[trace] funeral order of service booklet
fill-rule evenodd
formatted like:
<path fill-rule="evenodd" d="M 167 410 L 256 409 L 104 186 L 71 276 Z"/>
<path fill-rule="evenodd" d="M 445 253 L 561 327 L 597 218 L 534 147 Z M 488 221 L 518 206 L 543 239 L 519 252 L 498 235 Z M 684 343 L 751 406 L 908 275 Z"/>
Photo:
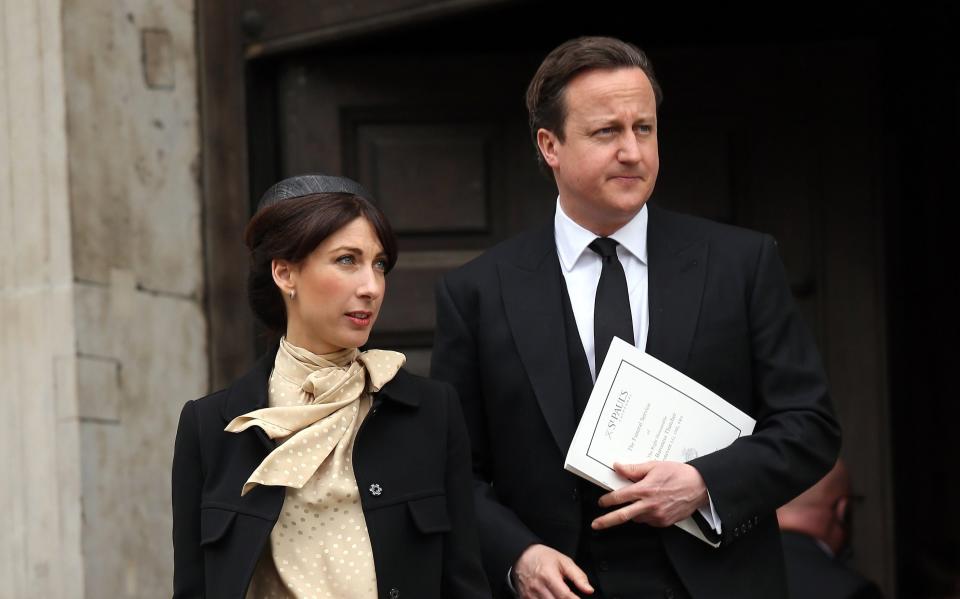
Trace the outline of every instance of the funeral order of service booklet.
<path fill-rule="evenodd" d="M 564 468 L 610 491 L 632 484 L 613 470 L 613 463 L 640 463 L 657 460 L 685 462 L 728 446 L 738 438 L 752 433 L 756 421 L 695 381 L 619 338 L 614 338 L 606 356 L 566 457 Z M 714 547 L 719 545 L 708 540 L 691 517 L 675 524 Z"/>

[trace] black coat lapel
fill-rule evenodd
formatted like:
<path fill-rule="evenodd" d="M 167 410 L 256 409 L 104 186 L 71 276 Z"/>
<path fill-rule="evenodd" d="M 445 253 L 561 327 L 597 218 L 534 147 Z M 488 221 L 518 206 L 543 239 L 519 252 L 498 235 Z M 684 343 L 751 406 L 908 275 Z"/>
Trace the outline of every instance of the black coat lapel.
<path fill-rule="evenodd" d="M 499 268 L 503 301 L 508 323 L 513 334 L 523 366 L 528 376 L 545 419 L 558 446 L 565 453 L 572 439 L 575 425 L 572 393 L 567 356 L 562 303 L 561 276 L 559 261 L 556 252 L 552 223 L 528 237 L 526 245 L 521 245 L 514 263 L 500 263 Z"/>
<path fill-rule="evenodd" d="M 421 396 L 423 391 L 416 379 L 408 372 L 404 369 L 401 369 L 397 372 L 395 377 L 385 384 L 381 391 L 375 394 L 375 400 L 383 400 L 387 399 L 395 401 L 407 407 L 415 408 L 419 407 Z"/>
<path fill-rule="evenodd" d="M 232 384 L 228 391 L 228 396 L 222 406 L 221 415 L 227 424 L 236 417 L 268 406 L 268 391 L 269 377 L 275 362 L 278 345 L 259 358 L 251 370 Z M 260 427 L 253 427 L 244 432 L 251 432 L 258 437 L 268 453 L 277 446 Z"/>
<path fill-rule="evenodd" d="M 685 369 L 698 321 L 706 277 L 706 271 L 709 248 L 706 240 L 699 238 L 690 230 L 677 223 L 674 215 L 649 205 L 648 238 L 648 275 L 649 327 L 646 352 L 680 371 Z"/>

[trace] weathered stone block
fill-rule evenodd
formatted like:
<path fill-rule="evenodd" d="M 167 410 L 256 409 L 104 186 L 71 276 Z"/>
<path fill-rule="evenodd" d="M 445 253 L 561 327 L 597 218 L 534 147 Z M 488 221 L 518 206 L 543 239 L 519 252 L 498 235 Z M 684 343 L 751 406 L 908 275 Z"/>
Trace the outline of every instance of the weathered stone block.
<path fill-rule="evenodd" d="M 120 371 L 120 361 L 111 358 L 79 356 L 76 361 L 77 385 L 77 392 L 79 403 L 79 417 L 83 420 L 88 420 L 106 423 L 119 423 L 121 418 L 121 395 L 119 375 Z"/>

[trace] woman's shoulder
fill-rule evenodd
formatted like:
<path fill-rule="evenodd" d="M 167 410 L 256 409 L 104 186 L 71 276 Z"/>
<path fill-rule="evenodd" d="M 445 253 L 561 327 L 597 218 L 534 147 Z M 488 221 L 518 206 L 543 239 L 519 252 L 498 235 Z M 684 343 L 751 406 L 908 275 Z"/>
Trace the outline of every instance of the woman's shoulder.
<path fill-rule="evenodd" d="M 196 399 L 189 400 L 183 405 L 181 413 L 181 420 L 186 417 L 201 421 L 211 416 L 221 414 L 223 405 L 228 393 L 229 388 L 225 388 Z"/>
<path fill-rule="evenodd" d="M 201 397 L 188 401 L 187 404 L 193 404 L 194 409 L 211 409 L 215 407 L 220 407 L 228 394 L 230 388 L 227 387 L 213 392 Z"/>
<path fill-rule="evenodd" d="M 198 415 L 219 414 L 232 417 L 266 405 L 266 396 L 269 377 L 276 356 L 276 347 L 261 356 L 246 373 L 234 380 L 226 387 L 199 398 L 187 402 L 184 408 L 185 411 L 189 409 L 195 411 Z"/>

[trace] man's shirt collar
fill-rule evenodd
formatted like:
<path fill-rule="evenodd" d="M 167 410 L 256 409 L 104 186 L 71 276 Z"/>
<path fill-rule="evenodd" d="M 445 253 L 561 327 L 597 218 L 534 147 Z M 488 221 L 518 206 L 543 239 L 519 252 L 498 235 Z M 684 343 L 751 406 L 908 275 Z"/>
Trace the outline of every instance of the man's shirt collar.
<path fill-rule="evenodd" d="M 563 211 L 558 196 L 555 215 L 555 238 L 561 265 L 566 272 L 572 271 L 577 262 L 589 245 L 598 236 L 574 221 Z M 643 263 L 647 265 L 647 233 L 648 211 L 645 203 L 640 211 L 624 226 L 609 236 L 616 241 L 627 251 Z"/>

